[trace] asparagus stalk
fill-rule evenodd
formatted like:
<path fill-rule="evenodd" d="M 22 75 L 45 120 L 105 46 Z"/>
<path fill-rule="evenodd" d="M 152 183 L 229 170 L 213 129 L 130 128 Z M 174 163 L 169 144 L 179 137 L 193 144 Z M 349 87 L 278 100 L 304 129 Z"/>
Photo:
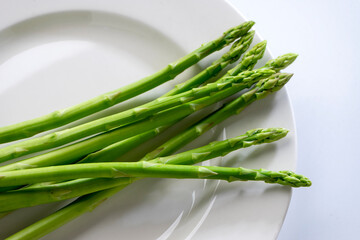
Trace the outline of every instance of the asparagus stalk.
<path fill-rule="evenodd" d="M 69 205 L 65 207 L 45 218 L 29 226 L 15 234 L 8 239 L 13 239 L 32 238 L 36 239 L 46 235 L 47 234 L 67 223 L 87 212 L 91 211 L 105 200 L 113 195 L 127 186 L 126 184 L 122 185 L 97 192 L 87 195 L 81 197 Z M 284 84 L 287 82 L 282 80 L 279 84 L 273 85 L 274 91 L 278 90 L 282 87 L 280 83 Z M 238 104 L 230 104 L 226 106 L 230 106 L 236 107 Z M 270 92 L 274 92 L 269 88 L 267 91 Z M 264 91 L 259 89 L 261 93 Z M 264 97 L 264 94 L 259 95 Z M 289 76 L 289 80 L 291 76 Z"/>
<path fill-rule="evenodd" d="M 122 185 L 117 187 L 87 195 L 78 199 L 71 204 L 48 216 L 27 227 L 16 233 L 8 237 L 7 240 L 19 240 L 28 239 L 35 240 L 40 238 L 55 230 L 70 221 L 87 212 L 90 212 L 103 202 L 110 196 L 121 190 L 128 185 Z"/>
<path fill-rule="evenodd" d="M 242 168 L 218 167 L 212 166 L 208 167 L 202 166 L 186 166 L 167 164 L 155 163 L 151 163 L 144 161 L 133 163 L 134 162 L 97 163 L 91 163 L 48 167 L 6 172 L 2 173 L 0 182 L 0 186 L 10 186 L 24 184 L 22 185 L 50 181 L 62 181 L 80 178 L 144 178 L 148 177 L 153 178 L 173 178 L 184 179 L 188 178 L 192 179 L 196 178 L 203 179 L 215 179 L 232 181 L 239 180 L 245 181 L 250 180 L 257 180 L 264 181 L 268 183 L 275 183 L 292 186 L 292 187 L 309 186 L 309 181 L 304 177 L 299 177 L 291 172 L 287 171 L 273 172 L 261 169 L 257 170 Z"/>
<path fill-rule="evenodd" d="M 255 22 L 249 21 L 228 30 L 219 38 L 205 44 L 189 54 L 170 64 L 166 67 L 158 72 L 129 85 L 101 95 L 84 102 L 31 120 L 0 128 L 0 143 L 3 143 L 29 137 L 41 132 L 61 126 L 97 112 L 133 97 L 145 92 L 167 81 L 172 79 L 186 69 L 210 54 L 221 49 L 238 38 L 246 34 Z"/>
<path fill-rule="evenodd" d="M 86 194 L 116 186 L 125 184 L 129 184 L 133 181 L 127 178 L 107 179 L 81 179 L 44 186 L 34 187 L 22 189 L 16 191 L 0 194 L 0 212 L 52 202 L 80 196 Z M 237 137 L 222 141 L 211 143 L 202 147 L 198 148 L 171 156 L 154 159 L 147 163 L 158 164 L 185 165 L 194 164 L 220 156 L 224 156 L 230 152 L 238 149 L 245 148 L 255 145 L 274 142 L 286 136 L 287 130 L 280 128 L 271 128 L 267 129 L 256 129 L 249 131 L 242 135 Z M 60 181 L 78 178 L 97 177 L 105 177 L 101 175 L 97 176 L 90 173 L 96 170 L 96 164 L 92 163 L 92 169 L 85 170 L 80 172 L 91 174 L 79 176 L 70 169 L 78 166 L 81 170 L 85 166 L 89 166 L 89 164 L 80 164 L 40 168 L 3 172 L 0 175 L 0 186 L 6 186 L 23 185 L 33 183 L 53 181 Z M 105 170 L 105 172 L 111 172 L 111 170 Z M 70 170 L 71 172 L 65 173 Z"/>
<path fill-rule="evenodd" d="M 72 163 L 79 160 L 86 155 L 96 151 L 116 142 L 127 138 L 150 130 L 156 128 L 173 123 L 203 108 L 234 94 L 239 91 L 252 85 L 259 80 L 269 76 L 275 72 L 267 68 L 266 69 L 244 72 L 239 75 L 239 83 L 232 84 L 232 87 L 226 89 L 209 96 L 190 102 L 181 105 L 154 115 L 150 119 L 146 119 L 124 127 L 113 130 L 65 147 L 21 161 L 0 167 L 0 171 L 8 171 L 29 168 L 41 167 L 46 166 Z"/>
<path fill-rule="evenodd" d="M 117 159 L 135 146 L 137 146 L 150 139 L 156 136 L 160 133 L 164 131 L 169 126 L 163 126 L 165 127 L 160 127 L 138 135 L 131 137 L 119 142 L 110 145 L 96 152 L 89 154 L 85 158 L 81 159 L 78 163 L 88 163 L 100 161 L 103 162 L 117 161 Z"/>

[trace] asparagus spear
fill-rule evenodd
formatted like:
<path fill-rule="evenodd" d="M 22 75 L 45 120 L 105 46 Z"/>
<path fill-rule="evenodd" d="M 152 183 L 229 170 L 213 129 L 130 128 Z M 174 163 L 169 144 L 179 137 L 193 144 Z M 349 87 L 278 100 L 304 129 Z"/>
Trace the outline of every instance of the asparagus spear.
<path fill-rule="evenodd" d="M 124 184 L 130 184 L 133 180 L 124 178 L 112 179 L 93 179 L 82 179 L 45 186 L 27 188 L 16 191 L 0 194 L 0 212 L 52 202 L 80 196 L 86 194 L 97 191 Z M 242 148 L 246 148 L 255 145 L 273 142 L 285 137 L 288 131 L 281 128 L 271 128 L 267 129 L 255 129 L 247 132 L 240 136 L 226 140 L 212 143 L 202 147 L 171 156 L 154 159 L 147 163 L 158 164 L 185 165 L 194 164 L 220 156 L 224 156 L 230 152 Z M 97 177 L 106 177 L 102 176 L 91 175 L 91 172 L 95 171 L 96 167 L 96 163 L 92 163 L 92 169 L 85 170 L 81 170 L 84 174 L 89 173 L 90 175 L 77 176 L 75 172 L 66 173 L 66 171 L 77 166 L 82 169 L 85 166 L 89 166 L 89 164 L 80 164 L 40 168 L 3 172 L 0 175 L 0 186 L 6 186 L 23 185 L 33 183 L 52 181 L 60 181 L 78 178 Z M 105 170 L 105 172 L 111 172 L 111 170 Z"/>
<path fill-rule="evenodd" d="M 40 168 L 6 172 L 2 173 L 0 182 L 0 186 L 10 186 L 22 184 L 30 184 L 49 181 L 62 181 L 80 178 L 143 178 L 147 177 L 154 178 L 175 178 L 184 179 L 188 178 L 192 179 L 196 178 L 203 179 L 215 179 L 233 181 L 240 180 L 244 181 L 251 180 L 257 180 L 264 181 L 268 183 L 276 183 L 284 185 L 288 185 L 293 187 L 310 186 L 309 180 L 305 178 L 288 171 L 273 172 L 261 169 L 257 170 L 242 168 L 217 167 L 213 166 L 206 167 L 204 166 L 185 166 L 168 164 L 152 163 L 143 161 L 135 163 L 131 162 L 99 163 L 92 163 L 58 166 Z"/>
<path fill-rule="evenodd" d="M 68 222 L 85 213 L 90 212 L 103 202 L 110 196 L 121 190 L 128 185 L 121 185 L 119 186 L 108 190 L 102 191 L 87 195 L 78 199 L 71 204 L 48 216 L 27 227 L 12 235 L 7 238 L 7 240 L 21 240 L 28 239 L 35 240 L 40 238 L 55 230 Z"/>
<path fill-rule="evenodd" d="M 67 223 L 87 212 L 91 211 L 105 200 L 113 195 L 127 186 L 126 184 L 104 190 L 86 195 L 81 197 L 69 205 L 31 225 L 11 236 L 9 239 L 13 239 L 32 238 L 36 239 L 46 235 L 47 234 Z M 275 91 L 280 89 L 282 87 L 281 84 L 285 84 L 287 81 L 281 81 L 273 86 Z M 226 106 L 230 106 L 236 107 L 236 104 L 230 104 Z M 272 92 L 271 87 L 266 91 Z M 259 95 L 264 97 L 264 94 Z M 288 79 L 289 80 L 291 76 L 289 76 Z M 259 89 L 263 93 L 265 92 Z"/>
<path fill-rule="evenodd" d="M 186 69 L 210 54 L 221 49 L 238 38 L 246 34 L 255 22 L 249 21 L 228 30 L 219 38 L 205 44 L 189 54 L 170 64 L 160 71 L 131 84 L 113 91 L 101 95 L 84 102 L 71 107 L 56 111 L 47 115 L 23 122 L 0 128 L 0 143 L 8 142 L 32 136 L 38 133 L 58 127 L 74 121 L 102 110 L 133 97 L 145 92 L 167 81 L 172 79 Z"/>
<path fill-rule="evenodd" d="M 86 155 L 119 141 L 127 138 L 150 130 L 159 127 L 173 123 L 192 113 L 234 94 L 239 91 L 252 85 L 259 80 L 269 76 L 275 72 L 266 68 L 262 70 L 259 70 L 244 72 L 241 75 L 242 82 L 232 84 L 232 87 L 218 92 L 210 96 L 199 99 L 153 115 L 150 119 L 146 119 L 124 127 L 113 130 L 62 148 L 18 162 L 0 167 L 0 171 L 8 171 L 29 168 L 72 163 L 79 160 Z"/>

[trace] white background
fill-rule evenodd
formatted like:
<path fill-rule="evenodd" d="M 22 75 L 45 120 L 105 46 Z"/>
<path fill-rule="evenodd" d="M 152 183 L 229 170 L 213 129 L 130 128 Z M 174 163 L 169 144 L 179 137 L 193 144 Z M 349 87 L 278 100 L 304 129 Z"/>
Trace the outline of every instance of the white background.
<path fill-rule="evenodd" d="M 360 206 L 359 202 L 360 192 L 358 185 L 359 181 L 360 158 L 358 152 L 360 148 L 358 137 L 360 133 L 359 123 L 360 111 L 359 79 L 360 60 L 360 1 L 328 1 L 260 0 L 229 0 L 246 17 L 256 22 L 255 28 L 268 43 L 269 48 L 275 57 L 287 52 L 296 52 L 300 55 L 295 63 L 287 70 L 295 73 L 293 79 L 287 86 L 294 109 L 298 136 L 298 155 L 297 172 L 310 177 L 314 185 L 310 188 L 294 189 L 290 207 L 283 226 L 279 236 L 279 240 L 330 239 L 358 239 L 360 224 Z"/>

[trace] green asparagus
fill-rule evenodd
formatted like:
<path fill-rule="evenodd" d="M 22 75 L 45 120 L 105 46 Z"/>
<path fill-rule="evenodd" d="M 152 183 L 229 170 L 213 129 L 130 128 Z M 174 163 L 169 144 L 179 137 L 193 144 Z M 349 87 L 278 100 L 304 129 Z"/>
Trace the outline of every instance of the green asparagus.
<path fill-rule="evenodd" d="M 225 46 L 229 44 L 247 33 L 254 24 L 254 22 L 250 21 L 230 29 L 224 33 L 221 37 L 203 45 L 199 48 L 189 54 L 170 64 L 166 67 L 158 72 L 134 83 L 110 92 L 101 95 L 84 102 L 71 107 L 56 111 L 47 115 L 20 123 L 0 128 L 0 143 L 3 143 L 29 137 L 44 131 L 49 130 L 61 126 L 97 112 L 145 92 L 175 77 L 186 69 L 210 54 L 221 49 Z"/>
<path fill-rule="evenodd" d="M 47 203 L 49 202 L 58 201 L 79 196 L 101 190 L 125 184 L 130 184 L 132 180 L 124 178 L 119 178 L 110 180 L 108 179 L 82 179 L 37 187 L 26 188 L 11 192 L 0 194 L 0 212 Z M 168 164 L 187 165 L 194 164 L 220 156 L 224 156 L 230 152 L 242 148 L 246 148 L 255 145 L 274 142 L 286 136 L 287 130 L 280 128 L 270 128 L 268 129 L 257 129 L 246 132 L 245 134 L 237 137 L 222 141 L 211 143 L 205 146 L 171 156 L 154 159 L 148 162 L 152 164 Z M 78 178 L 73 172 L 68 174 L 55 169 L 69 169 L 77 166 L 81 168 L 86 164 L 71 165 L 30 169 L 5 172 L 0 173 L 0 186 L 6 186 L 23 185 L 33 183 L 52 181 L 60 181 Z M 46 180 L 46 176 L 54 178 Z M 83 177 L 98 177 L 96 175 Z M 85 175 L 87 171 L 81 170 Z M 88 173 L 92 172 L 94 170 L 89 170 Z"/>
<path fill-rule="evenodd" d="M 115 161 L 117 154 L 122 155 L 125 151 L 124 146 L 132 147 L 155 136 L 172 124 L 191 113 L 211 104 L 210 97 L 179 95 L 184 99 L 169 98 L 165 97 L 181 93 L 200 84 L 219 73 L 222 69 L 239 58 L 250 44 L 253 37 L 253 32 L 248 32 L 231 47 L 230 51 L 204 71 L 160 98 L 162 105 L 151 105 L 149 111 L 147 105 L 140 106 L 140 114 L 128 115 L 117 123 L 110 122 L 105 129 L 91 134 L 92 128 L 84 137 L 105 131 L 112 133 L 119 129 L 124 130 L 125 136 L 130 129 L 139 127 L 139 132 L 134 131 L 131 137 L 125 139 L 120 137 L 115 140 L 116 136 L 101 134 L 90 139 L 94 140 L 85 143 L 65 150 L 65 161 L 75 162 L 87 154 L 86 148 L 91 146 L 95 147 L 95 152 L 83 159 L 78 163 L 86 163 L 69 166 L 61 166 L 12 171 L 19 168 L 30 168 L 50 164 L 65 164 L 59 158 L 61 151 L 49 155 L 42 158 L 26 160 L 10 166 L 8 170 L 0 167 L 0 186 L 10 186 L 49 181 L 75 180 L 51 184 L 36 184 L 26 188 L 1 194 L 5 198 L 0 203 L 9 203 L 13 206 L 17 202 L 27 202 L 25 206 L 37 205 L 45 199 L 51 199 L 50 202 L 86 194 L 92 191 L 100 191 L 83 196 L 66 207 L 13 235 L 9 239 L 36 239 L 48 233 L 80 215 L 95 208 L 104 200 L 138 179 L 144 177 L 164 177 L 187 178 L 220 179 L 230 181 L 243 181 L 254 180 L 298 187 L 311 185 L 310 180 L 300 175 L 287 171 L 274 172 L 261 169 L 229 168 L 217 167 L 181 166 L 173 164 L 190 164 L 205 160 L 216 154 L 223 155 L 229 153 L 213 150 L 206 152 L 193 152 L 187 160 L 175 156 L 162 157 L 170 154 L 196 137 L 230 116 L 240 112 L 250 103 L 266 96 L 272 90 L 276 91 L 291 78 L 289 74 L 276 74 L 268 79 L 260 81 L 255 87 L 191 128 L 149 154 L 138 163 L 103 163 L 89 164 L 85 162 L 106 161 Z M 247 70 L 252 70 L 265 51 L 266 41 L 253 48 L 251 53 L 244 56 L 240 64 L 218 80 L 217 84 L 229 81 L 230 77 Z M 289 54 L 267 63 L 261 70 L 269 69 L 278 72 L 293 62 L 298 55 Z M 215 94 L 219 100 L 231 95 L 245 87 L 238 84 L 225 84 L 221 91 Z M 9 156 L 13 157 L 28 154 L 26 143 L 24 149 L 20 146 Z M 251 138 L 251 133 L 265 136 L 263 130 L 247 133 L 247 138 Z M 239 142 L 229 139 L 228 146 L 236 146 Z M 179 110 L 182 117 L 176 118 L 171 116 L 179 113 L 174 110 Z M 244 140 L 242 147 L 247 147 L 249 140 Z M 83 137 L 80 132 L 72 141 Z M 125 87 L 126 93 L 131 97 L 131 91 Z M 258 144 L 263 143 L 256 138 L 252 140 Z M 49 124 L 67 124 L 54 121 Z M 2 140 L 2 132 L 0 127 L 0 144 Z M 15 132 L 19 139 L 26 137 L 20 135 Z M 106 147 L 98 151 L 102 143 Z M 186 112 L 190 105 L 193 111 Z M 7 206 L 3 209 L 18 209 Z M 60 134 L 54 134 L 50 141 Z M 160 80 L 165 79 L 154 74 Z M 157 159 L 149 160 L 158 155 Z M 175 102 L 165 102 L 170 99 Z M 213 142 L 211 148 L 217 145 Z M 174 107 L 168 111 L 164 109 Z M 154 123 L 151 128 L 149 122 Z M 75 150 L 74 155 L 69 152 Z M 130 124 L 128 129 L 124 126 Z M 148 87 L 151 89 L 157 85 Z M 179 72 L 173 71 L 178 74 L 186 68 Z M 50 119 L 54 117 L 49 114 Z M 140 81 L 149 80 L 146 78 Z"/>
<path fill-rule="evenodd" d="M 108 198 L 110 197 L 127 186 L 127 184 L 123 184 L 116 187 L 111 188 L 101 191 L 97 192 L 87 195 L 81 197 L 69 205 L 31 225 L 11 236 L 9 239 L 13 239 L 32 238 L 36 239 L 41 237 L 49 233 L 67 223 L 80 216 L 84 213 L 91 211 Z M 274 90 L 278 90 L 281 88 L 281 84 L 285 84 L 287 81 L 280 81 L 279 84 L 274 84 Z M 255 86 L 262 92 L 260 85 Z M 237 106 L 237 104 L 230 104 L 226 106 L 231 106 Z M 272 90 L 268 88 L 268 92 L 272 92 Z M 264 80 L 262 84 L 267 83 Z M 289 74 L 288 81 L 291 77 Z M 260 96 L 264 96 L 263 94 Z"/>
<path fill-rule="evenodd" d="M 109 195 L 112 195 L 126 187 L 128 185 L 121 185 L 121 186 L 104 191 L 99 192 L 84 196 L 78 199 L 70 205 L 54 213 L 47 217 L 43 218 L 35 223 L 8 237 L 7 240 L 22 240 L 29 239 L 34 240 L 38 239 L 55 230 L 68 222 L 85 213 L 93 210 L 100 204 L 106 200 Z"/>
<path fill-rule="evenodd" d="M 275 72 L 269 69 L 263 69 L 261 70 L 248 71 L 240 74 L 241 82 L 232 84 L 232 87 L 226 89 L 218 92 L 210 96 L 206 97 L 190 102 L 181 105 L 154 115 L 152 117 L 130 125 L 110 131 L 68 146 L 18 162 L 0 167 L 0 171 L 8 171 L 21 169 L 73 163 L 79 160 L 86 155 L 119 141 L 127 138 L 150 130 L 159 127 L 173 123 L 192 113 L 234 94 L 239 91 L 252 85 L 259 80 L 269 76 Z"/>
<path fill-rule="evenodd" d="M 21 170 L 17 171 L 3 172 L 0 176 L 0 186 L 7 186 L 31 184 L 40 182 L 55 181 L 62 181 L 80 178 L 143 178 L 147 177 L 156 178 L 189 178 L 230 180 L 259 180 L 271 183 L 277 183 L 294 187 L 309 186 L 309 181 L 303 177 L 299 178 L 291 172 L 283 171 L 277 173 L 265 170 L 254 170 L 242 168 L 217 167 L 193 166 L 186 166 L 146 162 L 145 161 L 134 163 L 130 162 L 100 163 L 92 163 L 58 166 Z"/>

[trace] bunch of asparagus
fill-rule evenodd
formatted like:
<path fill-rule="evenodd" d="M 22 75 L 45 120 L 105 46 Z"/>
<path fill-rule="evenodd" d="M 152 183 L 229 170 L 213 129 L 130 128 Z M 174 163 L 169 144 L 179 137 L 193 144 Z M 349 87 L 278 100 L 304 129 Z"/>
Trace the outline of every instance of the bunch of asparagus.
<path fill-rule="evenodd" d="M 5 143 L 30 137 L 42 132 L 54 129 L 107 108 L 152 89 L 174 78 L 188 68 L 207 56 L 233 43 L 229 51 L 198 74 L 157 99 L 137 107 L 63 130 L 15 143 L 0 149 L 0 163 L 33 153 L 39 153 L 33 157 L 5 165 L 0 167 L 0 216 L 4 216 L 17 209 L 73 198 L 78 199 L 54 213 L 12 235 L 7 239 L 37 239 L 45 235 L 95 207 L 136 180 L 149 177 L 167 178 L 216 179 L 230 181 L 258 181 L 295 187 L 306 187 L 312 185 L 308 178 L 289 171 L 273 171 L 261 169 L 248 169 L 241 167 L 201 166 L 193 165 L 226 154 L 238 149 L 276 141 L 286 136 L 288 130 L 281 128 L 253 129 L 239 136 L 173 155 L 178 150 L 218 124 L 232 116 L 238 114 L 253 102 L 281 89 L 293 75 L 279 72 L 294 61 L 298 55 L 290 53 L 269 61 L 263 67 L 253 70 L 256 63 L 264 56 L 266 41 L 260 42 L 248 50 L 254 37 L 254 31 L 249 31 L 255 22 L 249 21 L 228 30 L 221 37 L 203 45 L 199 48 L 156 73 L 139 81 L 68 108 L 62 109 L 41 117 L 4 127 L 0 127 L 0 143 Z M 127 162 L 123 157 L 125 153 L 164 132 L 171 126 L 192 114 L 206 107 L 219 102 L 224 105 L 194 123 L 183 132 L 173 136 L 154 150 L 143 155 L 139 162 Z M 218 79 L 214 78 L 225 68 L 241 58 L 240 62 Z M 40 154 L 44 149 L 49 152 Z"/>

